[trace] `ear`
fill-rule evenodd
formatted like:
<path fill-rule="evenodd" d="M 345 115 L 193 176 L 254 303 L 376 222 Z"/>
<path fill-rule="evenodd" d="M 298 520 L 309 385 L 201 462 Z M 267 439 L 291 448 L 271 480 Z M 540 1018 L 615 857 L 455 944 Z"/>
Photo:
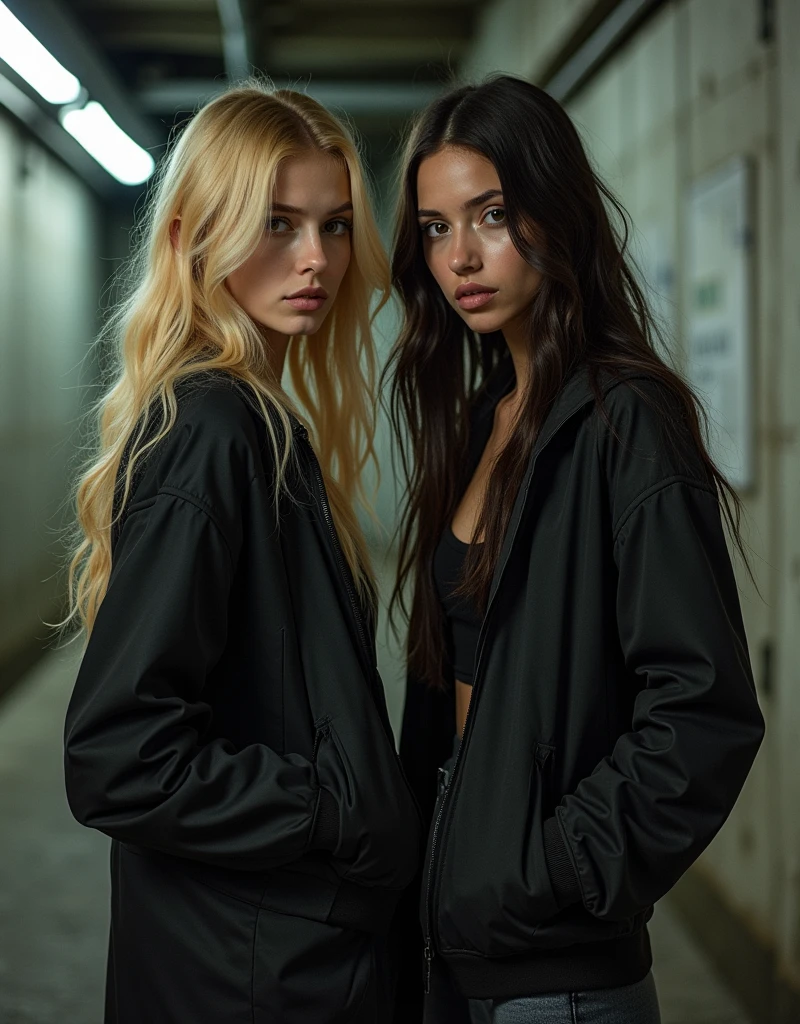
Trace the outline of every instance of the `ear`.
<path fill-rule="evenodd" d="M 180 232 L 181 218 L 177 217 L 171 221 L 169 232 L 171 244 L 176 253 L 180 254 Z"/>

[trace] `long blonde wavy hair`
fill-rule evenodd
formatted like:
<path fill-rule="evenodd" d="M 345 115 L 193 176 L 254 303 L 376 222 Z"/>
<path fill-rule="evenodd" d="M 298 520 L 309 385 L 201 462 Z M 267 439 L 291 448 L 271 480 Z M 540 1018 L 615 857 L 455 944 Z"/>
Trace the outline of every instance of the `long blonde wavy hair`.
<path fill-rule="evenodd" d="M 111 570 L 112 529 L 130 492 L 135 466 L 172 428 L 177 414 L 176 383 L 209 370 L 223 370 L 248 386 L 261 408 L 278 468 L 276 501 L 293 448 L 289 412 L 306 424 L 328 488 L 331 511 L 345 555 L 360 591 L 373 592 L 373 583 L 365 541 L 355 511 L 357 503 L 367 504 L 360 480 L 367 461 L 373 459 L 375 362 L 371 328 L 373 315 L 390 296 L 388 264 L 373 217 L 357 149 L 348 131 L 331 113 L 307 95 L 250 81 L 215 98 L 196 114 L 177 141 L 156 182 L 132 262 L 133 288 L 110 318 L 98 341 L 113 348 L 116 360 L 108 387 L 93 409 L 97 430 L 93 460 L 78 481 L 76 492 L 77 532 L 68 574 L 70 609 L 62 627 L 83 627 L 88 638 L 107 587 Z M 314 338 L 296 337 L 290 343 L 287 364 L 295 400 L 288 396 L 270 369 L 263 335 L 226 288 L 225 279 L 255 251 L 268 221 L 278 166 L 283 160 L 312 149 L 341 159 L 349 174 L 353 212 L 351 260 L 331 312 Z M 180 250 L 171 243 L 170 226 L 180 217 Z"/>

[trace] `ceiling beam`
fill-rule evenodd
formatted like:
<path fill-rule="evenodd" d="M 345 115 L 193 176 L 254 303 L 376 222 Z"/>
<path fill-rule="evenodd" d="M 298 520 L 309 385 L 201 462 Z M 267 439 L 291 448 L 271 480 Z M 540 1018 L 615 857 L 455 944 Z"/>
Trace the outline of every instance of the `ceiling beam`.
<path fill-rule="evenodd" d="M 388 0 L 336 0 L 336 6 L 344 9 L 351 8 L 366 8 L 390 11 L 398 9 L 415 9 L 422 15 L 445 7 L 453 14 L 459 15 L 466 10 L 471 14 L 476 9 L 486 5 L 486 0 Z M 307 12 L 314 9 L 322 11 L 328 10 L 331 5 L 331 0 L 292 0 L 291 6 Z"/>
<path fill-rule="evenodd" d="M 344 82 L 317 80 L 302 83 L 295 80 L 275 80 L 276 87 L 288 87 L 307 93 L 325 105 L 343 110 L 354 116 L 370 114 L 406 115 L 423 106 L 441 92 L 443 86 L 437 83 L 389 82 L 376 81 Z M 173 116 L 176 112 L 190 111 L 224 91 L 226 83 L 214 80 L 177 79 L 152 84 L 141 89 L 138 94 L 139 104 L 145 110 L 158 116 Z"/>
<path fill-rule="evenodd" d="M 243 22 L 250 43 L 257 46 L 264 37 L 275 40 L 278 47 L 283 37 L 311 35 L 328 37 L 334 46 L 340 37 L 350 37 L 367 39 L 400 37 L 420 40 L 420 25 L 424 24 L 424 37 L 471 39 L 474 17 L 468 10 L 456 20 L 451 10 L 434 8 L 338 8 L 338 0 L 333 0 L 324 8 L 276 7 L 272 1 L 246 20 L 233 18 L 232 35 L 238 33 Z M 233 0 L 215 0 L 219 7 L 196 11 L 188 18 L 186 11 L 173 8 L 171 3 L 155 11 L 134 7 L 86 12 L 86 23 L 90 25 L 92 38 L 124 43 L 127 37 L 157 39 L 161 35 L 174 37 L 183 32 L 220 38 L 223 34 L 222 7 Z"/>
<path fill-rule="evenodd" d="M 208 29 L 202 26 L 188 26 L 184 29 L 166 29 L 155 26 L 138 29 L 99 31 L 96 36 L 100 44 L 113 54 L 120 53 L 133 54 L 142 53 L 164 55 L 176 54 L 187 55 L 208 55 L 215 56 L 224 55 L 224 40 L 218 27 Z"/>
<path fill-rule="evenodd" d="M 80 12 L 82 17 L 94 19 L 98 17 L 102 17 L 113 11 L 129 12 L 132 8 L 139 12 L 148 14 L 152 16 L 159 16 L 165 9 L 167 5 L 164 0 L 115 0 L 69 0 L 70 7 Z M 193 16 L 206 13 L 216 16 L 217 0 L 168 0 L 168 7 L 171 12 L 181 11 L 185 15 L 190 12 Z"/>
<path fill-rule="evenodd" d="M 410 73 L 424 64 L 448 65 L 457 62 L 465 48 L 465 41 L 459 38 L 413 37 L 388 37 L 372 39 L 355 37 L 337 38 L 334 45 L 329 37 L 314 35 L 292 35 L 283 37 L 274 54 L 274 65 L 264 64 L 264 70 L 269 73 L 307 74 L 310 68 L 320 74 L 336 72 L 369 71 L 379 74 L 383 68 L 392 69 L 399 67 L 407 68 Z"/>

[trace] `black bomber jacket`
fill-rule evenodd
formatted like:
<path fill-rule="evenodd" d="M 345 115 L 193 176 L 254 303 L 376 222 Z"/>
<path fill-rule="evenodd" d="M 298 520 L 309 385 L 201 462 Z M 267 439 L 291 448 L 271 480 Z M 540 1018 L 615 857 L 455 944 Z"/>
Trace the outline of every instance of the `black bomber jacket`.
<path fill-rule="evenodd" d="M 736 585 L 722 527 L 717 493 L 676 411 L 669 425 L 675 444 L 666 444 L 664 421 L 654 408 L 669 402 L 662 385 L 647 377 L 600 381 L 608 423 L 598 409 L 586 368 L 578 368 L 560 392 L 535 444 L 503 545 L 479 639 L 472 697 L 463 741 L 435 806 L 436 772 L 453 742 L 452 699 L 410 679 L 400 748 L 408 776 L 432 821 L 421 879 L 420 914 L 427 965 L 440 956 L 463 996 L 496 999 L 627 985 L 643 978 L 652 963 L 646 927 L 654 902 L 664 895 L 711 841 L 734 805 L 763 737 L 764 723 L 757 703 Z M 491 429 L 495 403 L 513 379 L 499 372 L 473 415 L 465 483 L 474 471 Z"/>
<path fill-rule="evenodd" d="M 419 813 L 397 757 L 375 658 L 374 617 L 358 598 L 333 525 L 320 469 L 304 428 L 296 421 L 287 481 L 276 509 L 273 459 L 263 419 L 243 385 L 216 371 L 179 388 L 177 421 L 163 440 L 138 464 L 133 489 L 115 534 L 110 581 L 81 664 L 65 725 L 65 768 L 68 799 L 76 819 L 111 836 L 122 855 L 160 859 L 233 896 L 284 913 L 377 932 L 387 931 L 399 896 L 417 871 L 422 840 Z M 167 886 L 162 893 L 166 913 L 173 895 Z M 152 886 L 164 877 L 154 862 Z"/>

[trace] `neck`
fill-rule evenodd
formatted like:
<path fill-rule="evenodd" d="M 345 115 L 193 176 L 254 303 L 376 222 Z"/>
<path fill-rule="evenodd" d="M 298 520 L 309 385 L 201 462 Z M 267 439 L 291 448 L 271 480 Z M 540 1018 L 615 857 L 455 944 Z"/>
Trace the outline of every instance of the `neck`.
<path fill-rule="evenodd" d="M 263 327 L 261 331 L 267 352 L 268 364 L 278 383 L 281 381 L 286 359 L 290 337 L 267 329 Z"/>
<path fill-rule="evenodd" d="M 503 329 L 503 336 L 509 350 L 516 376 L 516 386 L 513 393 L 516 403 L 526 391 L 529 381 L 531 369 L 526 333 L 527 325 L 514 323 Z"/>

